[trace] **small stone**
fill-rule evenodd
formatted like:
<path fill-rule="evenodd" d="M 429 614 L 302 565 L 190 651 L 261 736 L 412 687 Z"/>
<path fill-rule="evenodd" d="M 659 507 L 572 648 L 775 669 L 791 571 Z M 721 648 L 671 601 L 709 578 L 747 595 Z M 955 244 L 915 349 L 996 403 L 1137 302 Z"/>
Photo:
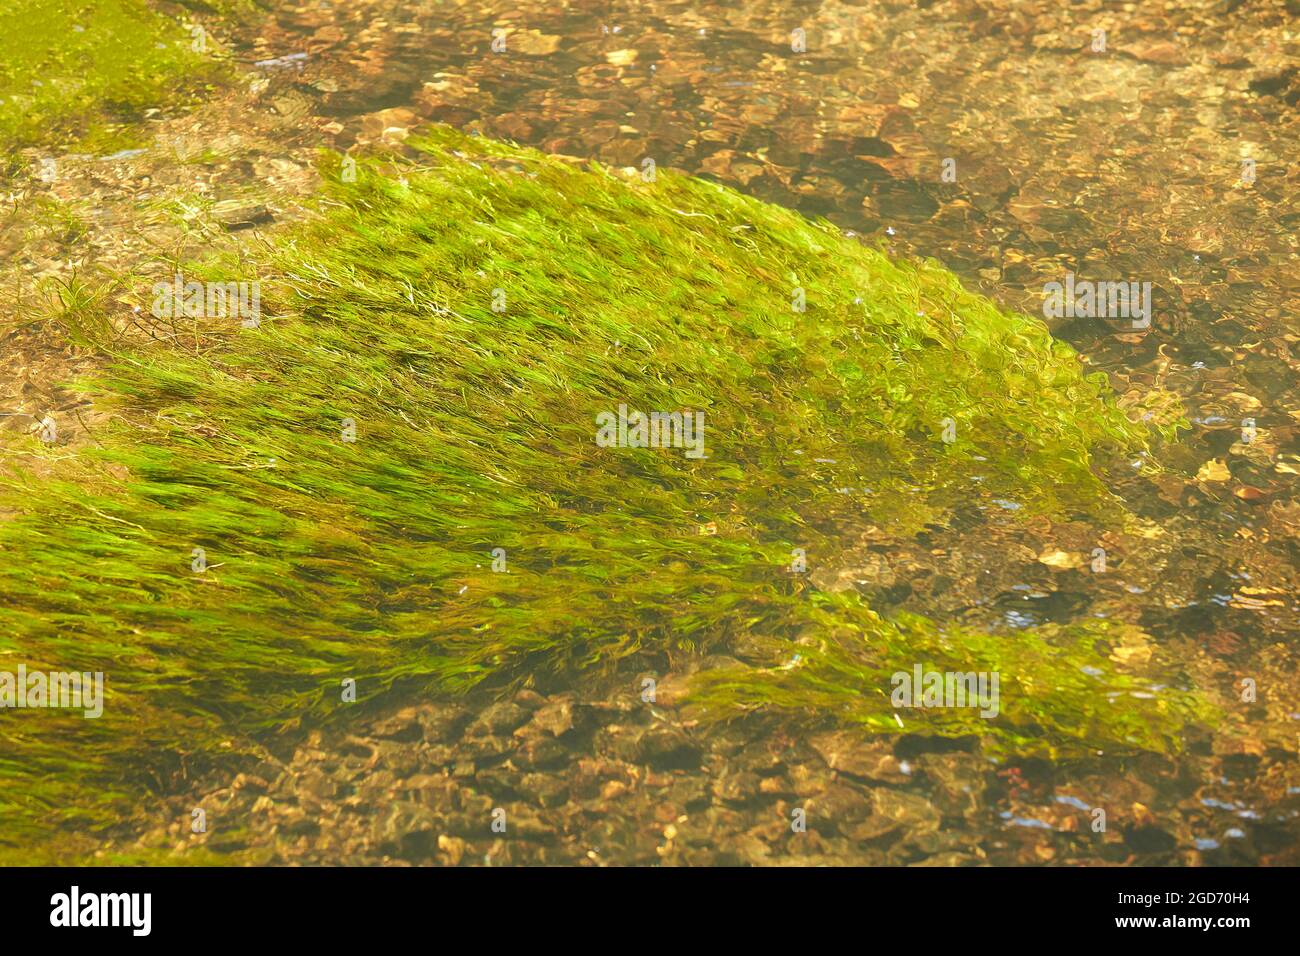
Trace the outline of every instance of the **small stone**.
<path fill-rule="evenodd" d="M 837 828 L 846 826 L 867 816 L 870 811 L 868 807 L 868 793 L 858 788 L 836 784 L 828 787 L 825 791 L 806 800 L 804 806 L 810 821 L 816 818 L 824 819 Z"/>
<path fill-rule="evenodd" d="M 406 854 L 428 849 L 433 842 L 433 835 L 438 829 L 438 818 L 430 809 L 420 804 L 409 801 L 396 801 L 390 805 L 381 817 L 375 837 L 380 844 Z"/>
<path fill-rule="evenodd" d="M 546 704 L 546 698 L 537 692 L 527 688 L 523 688 L 515 696 L 514 701 L 521 706 L 530 711 L 535 711 Z"/>
<path fill-rule="evenodd" d="M 623 795 L 628 792 L 628 785 L 622 781 L 612 780 L 605 783 L 600 792 L 601 799 L 606 801 L 615 799 Z"/>
<path fill-rule="evenodd" d="M 892 745 L 886 740 L 865 738 L 860 734 L 850 730 L 841 730 L 817 735 L 809 739 L 809 743 L 822 757 L 832 770 L 868 780 L 893 783 L 905 782 L 907 778 L 892 751 Z"/>
<path fill-rule="evenodd" d="M 1127 829 L 1124 833 L 1124 841 L 1134 851 L 1140 853 L 1166 853 L 1176 848 L 1177 840 L 1172 835 L 1156 826 L 1147 825 Z"/>
<path fill-rule="evenodd" d="M 465 853 L 466 845 L 464 839 L 443 834 L 439 836 L 437 845 L 440 852 L 447 858 L 447 862 L 452 866 L 458 866 Z"/>
<path fill-rule="evenodd" d="M 685 769 L 699 765 L 699 749 L 680 728 L 667 725 L 660 725 L 650 728 L 641 738 L 639 751 L 641 759 L 659 769 L 678 768 Z"/>
<path fill-rule="evenodd" d="M 539 737 L 524 742 L 513 759 L 521 767 L 532 769 L 557 766 L 567 762 L 569 755 L 568 749 L 553 737 Z"/>
<path fill-rule="evenodd" d="M 795 793 L 801 797 L 808 797 L 824 791 L 832 781 L 832 774 L 819 762 L 816 764 L 808 763 L 792 765 L 789 769 L 789 776 Z"/>
<path fill-rule="evenodd" d="M 1182 48 L 1173 42 L 1168 41 L 1158 42 L 1137 43 L 1119 46 L 1118 50 L 1140 61 L 1162 65 L 1173 66 L 1179 66 L 1186 65 L 1186 57 Z"/>
<path fill-rule="evenodd" d="M 490 705 L 480 712 L 466 732 L 472 736 L 485 736 L 510 732 L 524 723 L 529 718 L 529 712 L 515 702 L 501 701 Z"/>
<path fill-rule="evenodd" d="M 900 826 L 899 822 L 880 815 L 875 814 L 859 822 L 854 823 L 843 829 L 847 836 L 856 841 L 869 842 L 897 831 Z"/>
<path fill-rule="evenodd" d="M 422 727 L 426 741 L 446 741 L 457 735 L 459 729 L 468 717 L 467 711 L 456 705 L 424 709 L 418 711 L 418 719 Z"/>
<path fill-rule="evenodd" d="M 337 784 L 326 775 L 318 770 L 312 769 L 302 774 L 298 780 L 297 791 L 300 799 L 305 799 L 318 804 L 335 796 L 337 792 Z"/>
<path fill-rule="evenodd" d="M 273 221 L 274 217 L 265 205 L 259 204 L 240 206 L 218 203 L 213 210 L 214 217 L 221 226 L 228 231 L 236 231 Z"/>
<path fill-rule="evenodd" d="M 746 802 L 754 798 L 759 793 L 760 781 L 758 775 L 752 772 L 727 773 L 714 780 L 712 790 L 715 797 L 720 801 L 739 803 Z"/>
<path fill-rule="evenodd" d="M 408 707 L 375 723 L 372 728 L 374 735 L 378 737 L 407 742 L 415 742 L 423 739 L 423 730 L 417 718 L 417 710 L 413 707 Z"/>
<path fill-rule="evenodd" d="M 570 789 L 567 781 L 562 777 L 551 774 L 531 773 L 524 775 L 520 783 L 520 788 L 523 793 L 532 797 L 533 801 L 542 807 L 548 809 L 565 804 L 569 798 Z"/>
<path fill-rule="evenodd" d="M 936 808 L 927 800 L 921 796 L 891 789 L 881 788 L 872 791 L 872 803 L 874 811 L 885 818 L 895 821 L 911 829 L 934 829 L 938 827 L 941 817 Z"/>
<path fill-rule="evenodd" d="M 319 832 L 319 820 L 309 815 L 300 807 L 286 807 L 278 817 L 276 821 L 281 831 L 290 835 L 307 835 Z"/>
<path fill-rule="evenodd" d="M 267 781 L 258 776 L 242 773 L 237 775 L 232 783 L 232 789 L 239 791 L 243 790 L 252 793 L 263 793 L 267 791 L 269 787 Z"/>
<path fill-rule="evenodd" d="M 532 722 L 546 732 L 555 737 L 560 737 L 574 726 L 573 707 L 571 700 L 561 700 L 544 705 L 534 713 Z"/>

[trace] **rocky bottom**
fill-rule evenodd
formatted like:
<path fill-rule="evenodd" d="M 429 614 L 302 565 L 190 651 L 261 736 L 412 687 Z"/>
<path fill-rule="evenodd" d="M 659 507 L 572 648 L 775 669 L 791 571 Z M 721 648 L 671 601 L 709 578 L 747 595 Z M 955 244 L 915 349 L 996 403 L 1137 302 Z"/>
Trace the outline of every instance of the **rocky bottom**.
<path fill-rule="evenodd" d="M 1172 761 L 1153 755 L 1109 761 L 1106 772 L 1037 760 L 1000 763 L 980 753 L 978 740 L 864 735 L 852 730 L 804 730 L 758 715 L 724 724 L 703 724 L 680 701 L 685 674 L 660 680 L 652 703 L 641 700 L 642 678 L 620 682 L 614 692 L 516 693 L 508 698 L 423 702 L 360 718 L 353 727 L 310 731 L 286 760 L 269 758 L 206 795 L 169 798 L 162 812 L 172 822 L 113 849 L 168 849 L 199 861 L 319 865 L 478 865 L 551 864 L 624 865 L 940 865 L 1071 864 L 1132 865 L 1290 863 L 1300 797 L 1290 796 L 1265 814 L 1209 797 L 1215 779 L 1266 787 L 1271 762 L 1202 754 L 1203 778 L 1192 779 Z M 1106 812 L 1105 830 L 1095 830 L 1098 806 Z M 735 662 L 710 658 L 702 666 L 726 666 Z M 200 816 L 206 832 L 190 832 Z"/>

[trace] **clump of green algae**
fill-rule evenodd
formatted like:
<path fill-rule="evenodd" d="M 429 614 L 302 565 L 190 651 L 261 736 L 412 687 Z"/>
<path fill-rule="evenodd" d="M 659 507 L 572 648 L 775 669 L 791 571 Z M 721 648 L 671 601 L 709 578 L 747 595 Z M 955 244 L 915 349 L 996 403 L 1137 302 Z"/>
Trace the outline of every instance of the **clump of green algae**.
<path fill-rule="evenodd" d="M 137 142 L 133 125 L 148 108 L 159 107 L 195 93 L 224 74 L 218 64 L 195 48 L 200 36 L 186 32 L 181 25 L 154 11 L 144 0 L 9 0 L 0 11 L 0 146 L 6 149 L 73 141 L 88 149 L 120 148 Z"/>
<path fill-rule="evenodd" d="M 0 787 L 5 840 L 48 827 L 53 808 L 74 826 L 99 825 L 147 782 L 151 753 L 242 750 L 251 735 L 340 711 L 340 681 L 354 677 L 364 698 L 390 687 L 462 689 L 487 681 L 539 680 L 654 650 L 726 649 L 738 635 L 770 646 L 773 666 L 710 672 L 696 690 L 710 714 L 765 707 L 896 731 L 887 675 L 914 666 L 1004 672 L 1002 715 L 986 722 L 973 711 L 909 711 L 908 731 L 984 735 L 995 749 L 1173 748 L 1183 727 L 1207 713 L 1193 692 L 1142 694 L 1151 680 L 1118 672 L 1099 645 L 1118 626 L 1102 622 L 991 635 L 943 628 L 918 616 L 886 621 L 857 596 L 822 593 L 786 571 L 792 548 L 834 555 L 841 528 L 856 521 L 909 535 L 970 500 L 970 478 L 1031 514 L 1085 513 L 1122 523 L 1126 514 L 1092 470 L 1096 455 L 1143 451 L 1149 432 L 1114 406 L 1103 375 L 1084 376 L 1076 356 L 1033 318 L 1003 313 L 935 264 L 896 263 L 834 229 L 710 183 L 661 171 L 653 184 L 438 127 L 417 143 L 422 163 L 398 176 L 363 162 L 356 182 L 333 184 L 328 215 L 257 264 L 210 264 L 187 278 L 264 281 L 261 326 L 211 320 L 188 344 L 115 344 L 96 399 L 113 423 L 73 458 L 24 445 L 45 467 L 0 469 L 0 571 L 0 661 L 108 674 L 108 704 L 100 721 L 30 711 L 6 715 Z M 598 447 L 595 416 L 623 404 L 646 410 L 706 412 L 705 458 L 693 461 L 679 449 Z M 836 490 L 854 483 L 875 489 L 865 506 Z M 210 570 L 191 571 L 192 549 L 202 547 Z M 494 548 L 506 550 L 508 572 L 492 571 Z M 955 422 L 956 441 L 941 441 L 943 419 Z M 793 289 L 803 289 L 808 311 L 792 309 Z M 356 442 L 343 440 L 345 419 L 356 422 Z"/>

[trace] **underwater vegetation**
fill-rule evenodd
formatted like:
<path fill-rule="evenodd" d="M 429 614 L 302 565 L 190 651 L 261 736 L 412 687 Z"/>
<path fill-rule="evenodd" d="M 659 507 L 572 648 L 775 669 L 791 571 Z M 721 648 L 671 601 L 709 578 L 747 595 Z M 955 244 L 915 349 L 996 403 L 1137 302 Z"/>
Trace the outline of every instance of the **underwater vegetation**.
<path fill-rule="evenodd" d="M 1016 515 L 1081 513 L 1118 526 L 1135 520 L 1099 477 L 1113 456 L 1144 457 L 1156 426 L 1132 419 L 1037 318 L 1003 312 L 934 263 L 900 263 L 825 224 L 698 179 L 661 170 L 652 181 L 435 126 L 417 141 L 418 163 L 361 162 L 352 176 L 327 159 L 328 196 L 321 221 L 284 235 L 258 258 L 192 264 L 185 280 L 262 283 L 259 322 L 177 318 L 169 338 L 103 337 L 108 363 L 89 388 L 107 419 L 76 452 L 27 438 L 9 441 L 0 474 L 0 659 L 38 668 L 105 672 L 107 698 L 101 719 L 28 711 L 5 720 L 0 779 L 5 842 L 62 825 L 105 827 L 166 759 L 251 751 L 253 735 L 330 718 L 348 680 L 365 700 L 399 685 L 413 693 L 548 681 L 645 653 L 724 651 L 741 636 L 770 650 L 770 664 L 704 671 L 694 689 L 702 714 L 715 720 L 759 708 L 898 733 L 889 674 L 914 667 L 1002 673 L 1000 714 L 941 708 L 903 713 L 907 732 L 982 736 L 992 751 L 1070 753 L 1084 748 L 1174 750 L 1188 724 L 1212 719 L 1207 703 L 1171 675 L 1117 668 L 1104 645 L 1143 640 L 1137 628 L 1099 620 L 986 635 L 908 614 L 887 620 L 858 595 L 822 592 L 790 569 L 792 551 L 831 556 L 843 529 L 867 522 L 900 536 L 943 523 L 973 492 L 1017 502 Z M 597 421 L 620 407 L 704 415 L 703 458 L 672 447 L 601 447 Z M 838 493 L 847 484 L 872 487 L 865 501 Z M 142 281 L 134 302 L 148 311 L 155 296 Z"/>
<path fill-rule="evenodd" d="M 90 150 L 118 148 L 137 142 L 135 127 L 129 122 L 146 109 L 193 96 L 225 73 L 220 65 L 200 53 L 209 41 L 154 11 L 142 0 L 10 0 L 0 11 L 0 148 L 7 150 L 71 139 Z"/>

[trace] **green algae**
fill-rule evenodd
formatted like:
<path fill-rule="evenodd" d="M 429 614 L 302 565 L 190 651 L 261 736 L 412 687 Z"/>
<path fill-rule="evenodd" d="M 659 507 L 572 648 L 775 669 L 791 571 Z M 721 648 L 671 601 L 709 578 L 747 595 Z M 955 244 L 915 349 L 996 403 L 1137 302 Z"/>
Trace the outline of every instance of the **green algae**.
<path fill-rule="evenodd" d="M 198 38 L 181 25 L 154 11 L 144 0 L 11 0 L 0 12 L 0 145 L 6 149 L 73 142 L 92 150 L 119 148 L 139 142 L 137 123 L 146 109 L 184 101 L 224 74 L 216 62 L 193 48 Z"/>
<path fill-rule="evenodd" d="M 819 721 L 831 718 L 870 733 L 910 733 L 952 738 L 979 737 L 986 754 L 1004 757 L 1078 758 L 1087 752 L 1180 752 L 1190 727 L 1212 725 L 1215 710 L 1167 663 L 1135 669 L 1118 666 L 1108 653 L 1113 646 L 1149 648 L 1149 639 L 1134 626 L 1099 619 L 1071 625 L 1052 625 L 993 635 L 968 628 L 942 627 L 913 613 L 882 621 L 854 599 L 834 596 L 824 604 L 825 626 L 816 640 L 769 643 L 772 664 L 765 667 L 708 671 L 693 682 L 694 697 L 706 719 L 757 710 L 777 710 Z M 993 708 L 984 712 L 976 704 L 900 705 L 892 699 L 897 672 L 911 675 L 915 667 L 941 674 L 998 675 Z"/>
<path fill-rule="evenodd" d="M 421 139 L 419 168 L 361 163 L 356 182 L 334 182 L 323 221 L 283 241 L 262 260 L 194 265 L 186 279 L 263 282 L 261 324 L 188 319 L 166 343 L 100 341 L 112 362 L 93 387 L 108 420 L 78 452 L 10 442 L 0 479 L 0 666 L 106 672 L 109 702 L 99 721 L 34 710 L 7 715 L 0 769 L 0 810 L 7 842 L 49 829 L 51 812 L 72 829 L 111 826 L 130 797 L 217 753 L 255 753 L 257 735 L 346 712 L 339 687 L 354 678 L 361 698 L 510 681 L 548 685 L 578 669 L 606 666 L 644 652 L 726 650 L 740 637 L 770 646 L 773 666 L 706 674 L 697 697 L 715 716 L 767 706 L 889 731 L 888 672 L 916 664 L 1005 671 L 1012 693 L 997 721 L 932 710 L 906 728 L 950 735 L 982 733 L 1010 752 L 1076 746 L 1172 749 L 1184 723 L 1207 716 L 1194 693 L 1166 688 L 1148 698 L 1149 677 L 1117 672 L 1101 645 L 1106 624 L 987 635 L 946 629 L 917 617 L 886 621 L 857 598 L 821 593 L 787 570 L 793 549 L 834 556 L 842 528 L 866 521 L 901 535 L 944 520 L 975 494 L 1014 500 L 1025 514 L 1087 513 L 1104 522 L 1129 520 L 1096 472 L 1096 461 L 1145 453 L 1152 432 L 1115 407 L 1103 375 L 1084 376 L 1077 357 L 1033 318 L 1000 312 L 933 263 L 898 263 L 822 224 L 709 183 L 661 171 L 654 183 L 437 128 Z M 596 416 L 619 407 L 706 413 L 705 459 L 670 448 L 600 448 Z M 840 487 L 871 484 L 872 497 L 851 504 Z M 196 547 L 204 549 L 208 570 L 191 570 Z"/>

